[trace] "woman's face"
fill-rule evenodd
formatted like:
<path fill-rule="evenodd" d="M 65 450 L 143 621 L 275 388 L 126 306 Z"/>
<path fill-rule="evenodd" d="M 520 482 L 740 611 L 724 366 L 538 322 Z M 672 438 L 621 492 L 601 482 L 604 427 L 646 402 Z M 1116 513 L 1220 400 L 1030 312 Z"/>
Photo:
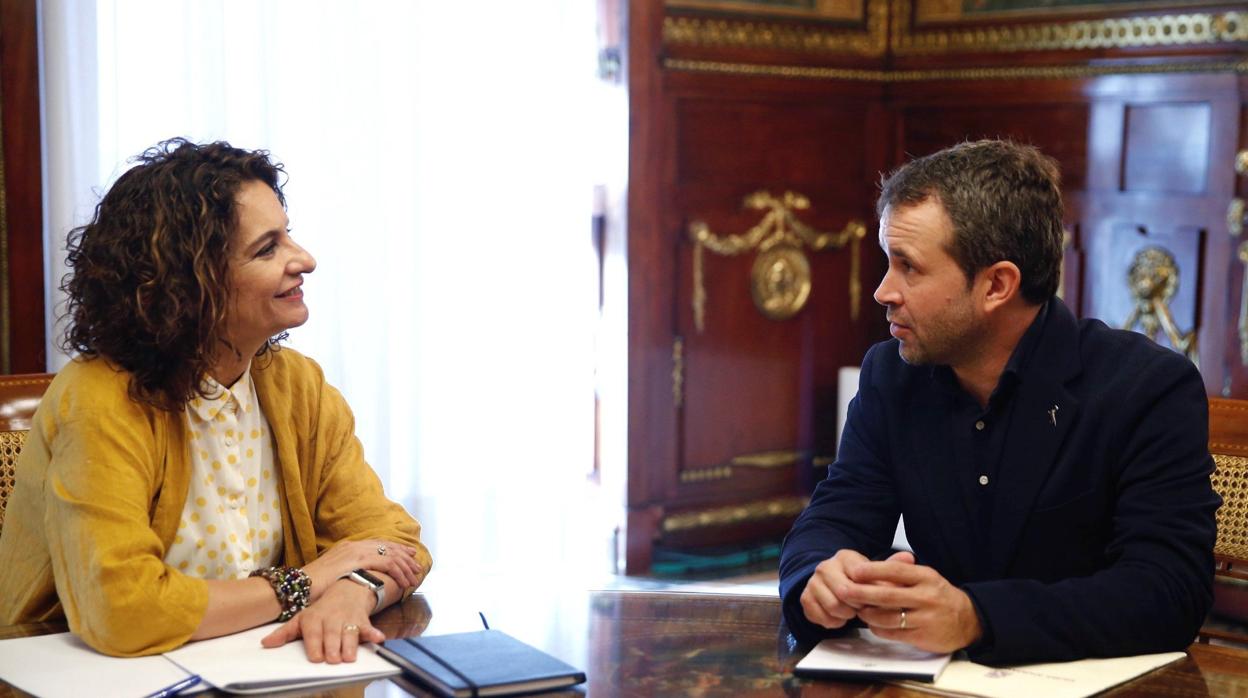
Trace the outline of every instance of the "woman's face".
<path fill-rule="evenodd" d="M 237 194 L 238 226 L 233 234 L 229 251 L 228 280 L 232 301 L 225 320 L 225 336 L 245 356 L 259 349 L 269 338 L 307 322 L 308 310 L 303 300 L 302 275 L 315 270 L 315 260 L 289 236 L 289 220 L 274 191 L 262 182 L 253 180 L 243 184 Z"/>

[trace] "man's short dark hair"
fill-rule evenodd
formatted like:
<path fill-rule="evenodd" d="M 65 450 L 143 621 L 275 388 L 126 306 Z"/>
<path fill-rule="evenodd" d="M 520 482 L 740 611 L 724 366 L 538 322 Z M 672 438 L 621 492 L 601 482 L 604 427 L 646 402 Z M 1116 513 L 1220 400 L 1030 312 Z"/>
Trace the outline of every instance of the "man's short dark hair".
<path fill-rule="evenodd" d="M 970 282 L 977 272 L 999 261 L 1011 261 L 1021 271 L 1021 294 L 1031 304 L 1041 304 L 1057 293 L 1062 256 L 1063 227 L 1059 169 L 1056 162 L 1033 147 L 1000 140 L 983 140 L 963 143 L 907 163 L 883 178 L 876 213 L 882 217 L 884 210 L 919 204 L 930 198 L 941 204 L 952 222 L 953 240 L 950 252 Z"/>

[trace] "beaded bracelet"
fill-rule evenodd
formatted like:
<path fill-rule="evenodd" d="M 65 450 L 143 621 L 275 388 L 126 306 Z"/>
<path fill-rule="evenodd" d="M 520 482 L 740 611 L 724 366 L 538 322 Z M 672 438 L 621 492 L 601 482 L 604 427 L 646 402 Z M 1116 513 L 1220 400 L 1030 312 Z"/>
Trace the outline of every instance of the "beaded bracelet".
<path fill-rule="evenodd" d="M 280 566 L 273 566 L 252 571 L 248 577 L 261 577 L 267 580 L 272 586 L 282 609 L 277 621 L 282 622 L 286 621 L 308 606 L 310 597 L 311 581 L 307 574 L 300 568 Z"/>

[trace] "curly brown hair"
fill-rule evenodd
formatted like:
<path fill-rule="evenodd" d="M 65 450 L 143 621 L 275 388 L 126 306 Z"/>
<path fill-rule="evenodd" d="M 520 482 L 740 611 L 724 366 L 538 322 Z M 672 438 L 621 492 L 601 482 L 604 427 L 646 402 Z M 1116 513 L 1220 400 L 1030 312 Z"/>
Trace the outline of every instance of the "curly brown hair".
<path fill-rule="evenodd" d="M 222 344 L 237 353 L 222 335 L 230 296 L 227 273 L 229 242 L 238 224 L 236 196 L 244 182 L 260 181 L 272 188 L 284 208 L 284 166 L 270 160 L 268 151 L 238 149 L 223 141 L 197 145 L 181 137 L 161 142 L 132 160 L 138 164 L 116 180 L 97 206 L 92 221 L 69 232 L 67 266 L 72 270 L 62 279 L 61 290 L 68 295 L 64 314 L 69 321 L 61 345 L 65 351 L 104 357 L 131 374 L 130 398 L 170 411 L 179 411 L 192 396 L 205 394 L 202 382 Z M 269 352 L 280 336 L 263 345 L 256 356 Z"/>

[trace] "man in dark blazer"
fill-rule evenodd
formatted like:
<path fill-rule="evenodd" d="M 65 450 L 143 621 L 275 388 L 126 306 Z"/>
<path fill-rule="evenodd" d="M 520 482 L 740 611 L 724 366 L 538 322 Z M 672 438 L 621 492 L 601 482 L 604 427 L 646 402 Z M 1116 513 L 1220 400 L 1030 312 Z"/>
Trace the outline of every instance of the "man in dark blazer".
<path fill-rule="evenodd" d="M 939 653 L 966 649 L 973 661 L 1005 664 L 1180 650 L 1192 641 L 1210 606 L 1217 497 L 1208 479 L 1213 466 L 1207 447 L 1207 399 L 1199 372 L 1188 359 L 1135 333 L 1111 329 L 1098 320 L 1078 320 L 1056 296 L 1061 258 L 1062 208 L 1056 163 L 1034 149 L 994 140 L 963 144 L 908 163 L 886 179 L 877 209 L 888 270 L 874 296 L 887 312 L 892 339 L 868 350 L 835 462 L 784 542 L 780 588 L 787 625 L 800 641 L 815 642 L 856 620 L 880 636 Z M 914 554 L 888 551 L 900 513 Z"/>

